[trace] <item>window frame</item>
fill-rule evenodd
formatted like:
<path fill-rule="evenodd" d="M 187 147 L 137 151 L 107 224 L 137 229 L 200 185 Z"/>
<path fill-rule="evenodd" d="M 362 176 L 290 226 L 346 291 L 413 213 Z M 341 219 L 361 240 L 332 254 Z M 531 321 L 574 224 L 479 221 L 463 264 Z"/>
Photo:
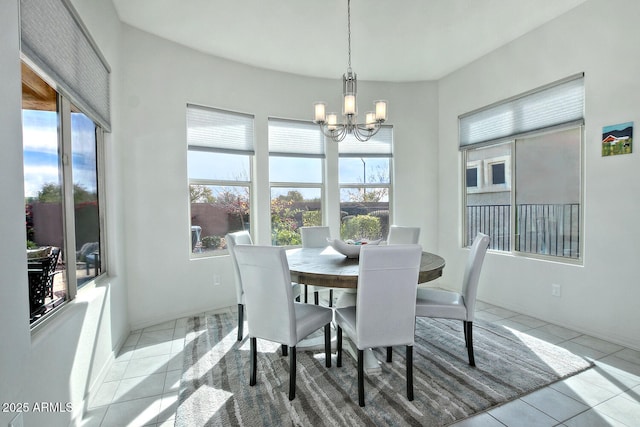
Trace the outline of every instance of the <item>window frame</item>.
<path fill-rule="evenodd" d="M 482 161 L 478 160 L 473 161 L 465 161 L 465 186 L 466 192 L 479 192 L 482 187 L 483 187 L 482 182 L 484 174 L 482 172 Z M 467 175 L 469 169 L 474 169 L 476 173 L 476 185 L 472 186 L 467 186 Z"/>
<path fill-rule="evenodd" d="M 585 247 L 584 242 L 584 161 L 585 129 L 584 125 L 569 124 L 563 127 L 558 127 L 515 137 L 508 141 L 501 140 L 491 144 L 484 144 L 466 147 L 461 150 L 462 165 L 468 165 L 480 162 L 483 166 L 485 179 L 490 179 L 490 174 L 487 170 L 495 163 L 505 161 L 505 174 L 506 186 L 498 188 L 504 184 L 492 184 L 477 188 L 470 187 L 475 191 L 470 191 L 466 184 L 466 166 L 462 175 L 463 198 L 462 203 L 462 220 L 461 247 L 469 247 L 466 241 L 469 230 L 467 213 L 467 195 L 487 192 L 510 191 L 510 224 L 509 228 L 510 250 L 488 249 L 493 252 L 526 258 L 546 260 L 573 265 L 583 265 Z M 579 165 L 580 187 L 578 243 L 578 257 L 575 258 L 517 250 L 516 245 L 517 229 L 517 210 L 516 197 L 517 187 L 514 181 L 516 174 L 517 165 L 514 159 L 518 141 L 566 131 L 572 129 L 579 130 L 580 139 L 579 144 Z M 467 161 L 468 153 L 472 151 L 504 144 L 510 146 L 511 156 L 497 156 L 483 160 Z"/>
<path fill-rule="evenodd" d="M 255 115 L 196 104 L 186 103 L 187 123 L 186 121 L 187 136 L 186 140 L 187 146 L 187 158 L 190 152 L 204 152 L 212 154 L 219 154 L 239 156 L 247 156 L 249 180 L 208 179 L 206 178 L 191 178 L 187 161 L 187 189 L 189 192 L 191 185 L 198 185 L 218 187 L 246 187 L 248 191 L 249 213 L 249 232 L 253 235 L 253 230 L 255 226 L 255 209 L 252 209 L 253 201 L 253 185 L 255 153 L 254 151 L 255 141 Z M 189 127 L 189 108 L 199 109 L 205 111 L 210 111 L 215 114 L 227 115 L 231 118 L 244 117 L 251 120 L 252 131 L 250 144 L 242 149 L 238 150 L 229 149 L 229 144 L 223 141 L 218 148 L 215 143 L 211 144 L 204 142 L 201 144 L 190 142 L 188 137 Z M 191 245 L 191 238 L 189 238 L 187 246 L 190 260 L 204 259 L 209 258 L 228 255 L 228 249 L 225 248 L 212 251 L 198 252 L 193 252 Z M 191 236 L 191 230 L 192 204 L 189 198 L 188 209 L 188 235 Z"/>
<path fill-rule="evenodd" d="M 366 148 L 370 146 L 365 143 L 356 142 L 355 137 L 345 139 L 346 144 L 341 143 L 338 148 L 338 172 L 340 169 L 340 163 L 342 159 L 349 158 L 370 159 L 375 158 L 383 158 L 388 160 L 389 164 L 389 183 L 366 183 L 342 182 L 338 175 L 338 210 L 339 216 L 342 211 L 342 189 L 371 189 L 386 188 L 388 193 L 388 226 L 394 223 L 394 134 L 394 127 L 391 125 L 384 125 L 382 131 L 389 131 L 388 139 L 385 138 L 383 133 L 373 137 L 374 141 L 377 138 L 375 150 L 367 152 Z M 342 217 L 340 217 L 338 221 L 342 229 Z M 386 239 L 387 236 L 382 232 L 382 239 Z"/>
<path fill-rule="evenodd" d="M 320 189 L 320 209 L 321 223 L 317 225 L 325 225 L 327 221 L 326 172 L 326 141 L 319 128 L 313 122 L 273 117 L 268 117 L 268 130 L 270 127 L 271 123 L 290 123 L 295 126 L 302 126 L 307 127 L 314 132 L 317 132 L 320 143 L 318 147 L 313 143 L 306 143 L 302 146 L 296 146 L 290 145 L 292 149 L 290 153 L 286 146 L 279 144 L 277 149 L 274 151 L 270 132 L 268 132 L 269 160 L 268 158 L 269 176 L 269 215 L 271 219 L 272 192 L 274 188 L 305 189 Z M 308 158 L 320 159 L 320 182 L 275 181 L 271 181 L 271 159 L 276 157 L 297 159 Z M 273 237 L 273 222 L 270 218 L 269 235 Z M 271 237 L 272 244 L 276 244 Z"/>
<path fill-rule="evenodd" d="M 487 159 L 483 161 L 484 184 L 482 187 L 483 190 L 488 192 L 509 191 L 512 185 L 511 160 L 510 156 L 498 156 Z M 493 183 L 493 165 L 497 164 L 504 164 L 505 182 L 496 184 Z"/>
<path fill-rule="evenodd" d="M 585 141 L 584 130 L 585 80 L 584 73 L 579 73 L 458 116 L 458 137 L 462 163 L 462 229 L 460 233 L 460 245 L 467 248 L 471 231 L 468 222 L 468 195 L 483 191 L 468 191 L 466 185 L 466 173 L 469 151 L 506 143 L 510 144 L 511 168 L 505 167 L 505 175 L 510 170 L 510 177 L 505 176 L 509 189 L 499 184 L 490 186 L 497 191 L 510 191 L 510 249 L 509 253 L 535 258 L 543 258 L 560 262 L 581 264 L 584 257 L 584 147 Z M 578 254 L 577 258 L 516 251 L 516 192 L 515 183 L 509 182 L 516 177 L 516 157 L 517 141 L 563 131 L 570 129 L 579 129 L 579 201 Z M 487 172 L 485 184 L 492 177 Z M 493 205 L 499 207 L 505 205 Z"/>
<path fill-rule="evenodd" d="M 39 318 L 30 323 L 30 329 L 32 333 L 38 331 L 46 325 L 65 307 L 76 299 L 77 295 L 85 289 L 89 289 L 96 283 L 108 275 L 109 270 L 107 233 L 106 224 L 105 154 L 104 129 L 102 125 L 64 94 L 58 90 L 54 81 L 22 52 L 21 60 L 40 78 L 56 92 L 57 103 L 56 110 L 58 125 L 57 137 L 59 153 L 59 167 L 61 192 L 62 228 L 63 245 L 60 249 L 64 252 L 67 296 L 59 304 L 55 304 Z M 72 142 L 72 126 L 71 122 L 72 104 L 92 121 L 95 127 L 96 163 L 96 193 L 98 200 L 98 214 L 100 261 L 100 272 L 80 286 L 78 285 L 77 270 L 78 270 L 76 253 L 78 249 L 76 245 L 75 210 L 73 172 L 73 166 L 71 160 L 73 151 Z"/>

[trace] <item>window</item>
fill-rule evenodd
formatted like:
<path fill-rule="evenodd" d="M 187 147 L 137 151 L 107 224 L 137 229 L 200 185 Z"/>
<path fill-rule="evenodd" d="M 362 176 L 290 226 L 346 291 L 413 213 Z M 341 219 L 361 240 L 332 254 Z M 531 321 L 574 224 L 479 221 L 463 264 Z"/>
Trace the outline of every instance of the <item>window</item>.
<path fill-rule="evenodd" d="M 505 171 L 505 165 L 504 161 L 499 163 L 495 163 L 491 164 L 491 181 L 493 185 L 506 184 Z"/>
<path fill-rule="evenodd" d="M 515 140 L 516 163 L 515 184 L 515 231 L 516 235 L 515 250 L 528 253 L 534 253 L 569 258 L 579 258 L 581 227 L 580 215 L 581 199 L 581 162 L 582 128 L 578 127 L 543 135 Z"/>
<path fill-rule="evenodd" d="M 466 186 L 469 187 L 477 187 L 478 185 L 478 181 L 477 174 L 478 176 L 478 171 L 477 167 L 472 167 L 474 168 L 467 168 L 466 173 Z"/>
<path fill-rule="evenodd" d="M 464 245 L 470 245 L 477 232 L 487 233 L 491 238 L 490 249 L 569 259 L 581 258 L 582 143 L 583 77 L 577 76 L 516 98 L 461 117 L 461 148 L 466 168 L 465 185 Z M 509 128 L 522 130 L 511 135 L 504 133 L 505 124 L 493 133 L 486 124 L 496 124 L 506 116 L 514 118 Z M 469 170 L 480 169 L 475 178 Z M 477 177 L 484 174 L 484 180 L 479 183 Z M 570 122 L 562 122 L 569 117 Z"/>
<path fill-rule="evenodd" d="M 310 122 L 271 118 L 268 122 L 269 140 L 269 171 L 271 194 L 271 223 L 272 245 L 301 245 L 300 227 L 322 225 L 324 181 L 324 138 L 318 126 Z"/>
<path fill-rule="evenodd" d="M 350 135 L 339 144 L 339 180 L 340 192 L 341 238 L 346 240 L 379 239 L 387 236 L 389 226 L 392 166 L 392 150 L 393 130 L 392 126 L 383 126 L 380 130 L 372 139 L 365 143 L 360 142 Z"/>
<path fill-rule="evenodd" d="M 24 178 L 30 312 L 30 321 L 34 326 L 66 301 L 72 299 L 79 288 L 102 273 L 104 264 L 100 198 L 101 184 L 98 173 L 102 131 L 101 127 L 68 100 L 59 94 L 37 73 L 23 61 L 22 66 L 23 98 L 22 102 Z M 63 158 L 68 158 L 71 162 L 64 162 Z M 72 204 L 67 204 L 66 200 L 72 200 Z"/>
<path fill-rule="evenodd" d="M 500 165 L 504 168 L 511 156 L 512 148 L 510 143 L 502 143 L 491 146 L 465 150 L 465 156 L 467 165 L 473 164 L 479 175 L 485 176 L 483 183 L 477 182 L 475 186 L 466 185 L 466 225 L 465 244 L 470 245 L 477 233 L 482 232 L 488 234 L 492 240 L 491 248 L 495 250 L 511 251 L 511 190 L 510 181 L 506 180 L 507 174 L 505 173 L 504 183 L 495 184 L 493 172 L 493 166 Z M 501 159 L 500 163 L 496 163 L 496 159 Z"/>
<path fill-rule="evenodd" d="M 30 313 L 31 325 L 34 329 L 66 302 L 74 299 L 78 289 L 103 272 L 107 264 L 104 237 L 104 222 L 102 162 L 104 132 L 110 130 L 110 68 L 70 2 L 66 0 L 48 0 L 34 1 L 20 0 L 20 44 L 22 64 L 22 103 L 24 182 Z"/>
<path fill-rule="evenodd" d="M 250 210 L 251 164 L 253 155 L 254 125 L 254 116 L 188 104 L 187 109 L 188 174 L 190 198 L 190 228 L 189 232 L 190 252 L 192 256 L 216 255 L 226 253 L 226 244 L 224 237 L 227 233 L 243 230 L 250 230 Z"/>

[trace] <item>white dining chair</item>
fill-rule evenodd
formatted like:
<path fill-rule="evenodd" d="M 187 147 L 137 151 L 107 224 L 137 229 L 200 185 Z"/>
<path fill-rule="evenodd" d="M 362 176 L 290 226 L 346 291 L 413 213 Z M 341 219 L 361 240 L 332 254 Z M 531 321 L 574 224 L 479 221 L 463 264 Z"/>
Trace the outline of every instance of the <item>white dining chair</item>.
<path fill-rule="evenodd" d="M 248 231 L 239 231 L 232 233 L 228 233 L 225 237 L 226 242 L 233 265 L 234 269 L 234 274 L 236 286 L 236 295 L 238 311 L 238 325 L 237 340 L 241 341 L 243 337 L 244 309 L 245 300 L 242 282 L 237 261 L 236 261 L 234 248 L 238 245 L 252 245 L 253 243 L 250 235 Z"/>
<path fill-rule="evenodd" d="M 327 226 L 304 226 L 299 228 L 301 234 L 302 246 L 305 248 L 321 248 L 329 246 L 328 240 L 330 237 L 330 228 Z M 309 291 L 313 292 L 315 305 L 319 305 L 319 288 L 311 285 L 305 285 L 304 303 L 308 302 L 308 295 Z M 333 289 L 329 289 L 329 307 L 333 307 Z"/>
<path fill-rule="evenodd" d="M 413 227 L 405 226 L 391 225 L 388 234 L 386 241 L 388 245 L 397 244 L 417 244 L 419 241 L 420 231 L 420 227 Z"/>
<path fill-rule="evenodd" d="M 335 320 L 337 327 L 337 366 L 342 367 L 342 350 L 343 330 L 357 348 L 358 382 L 359 406 L 365 406 L 364 389 L 364 350 L 370 348 L 387 347 L 387 361 L 391 362 L 392 346 L 406 345 L 406 371 L 407 397 L 409 401 L 413 401 L 413 350 L 415 330 L 415 301 L 422 250 L 421 245 L 413 245 L 365 246 L 361 249 L 359 264 L 358 289 L 355 306 L 335 309 Z"/>
<path fill-rule="evenodd" d="M 248 231 L 237 231 L 239 232 L 229 233 L 225 236 L 225 239 L 234 268 L 234 274 L 236 286 L 236 295 L 238 311 L 238 327 L 237 340 L 241 341 L 243 337 L 244 311 L 245 302 L 244 293 L 244 289 L 237 262 L 235 256 L 234 250 L 237 245 L 253 245 L 252 239 Z M 300 287 L 297 283 L 292 283 L 294 298 L 300 295 Z"/>
<path fill-rule="evenodd" d="M 248 334 L 250 339 L 250 386 L 256 385 L 257 363 L 257 338 L 279 343 L 283 346 L 283 351 L 287 346 L 290 361 L 289 400 L 293 400 L 295 396 L 296 370 L 296 344 L 319 328 L 324 327 L 324 334 L 326 367 L 331 367 L 331 348 L 330 325 L 333 315 L 332 309 L 326 307 L 294 302 L 289 267 L 284 247 L 237 245 L 234 250 L 243 284 L 247 311 Z"/>
<path fill-rule="evenodd" d="M 475 367 L 475 362 L 473 349 L 472 330 L 475 313 L 475 308 L 479 278 L 483 263 L 490 241 L 489 236 L 478 232 L 471 246 L 464 273 L 461 293 L 457 292 L 430 288 L 418 288 L 416 303 L 416 316 L 424 317 L 462 320 L 466 346 L 470 365 Z"/>

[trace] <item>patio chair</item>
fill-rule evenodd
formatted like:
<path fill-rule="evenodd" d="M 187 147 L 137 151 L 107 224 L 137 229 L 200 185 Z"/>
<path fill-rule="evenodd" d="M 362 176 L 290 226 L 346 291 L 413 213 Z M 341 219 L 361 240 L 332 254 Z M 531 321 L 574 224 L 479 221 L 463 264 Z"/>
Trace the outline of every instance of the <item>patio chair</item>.
<path fill-rule="evenodd" d="M 60 272 L 56 270 L 60 254 L 60 248 L 52 247 L 47 255 L 43 257 L 28 259 L 28 271 L 29 291 L 30 311 L 32 315 L 40 311 L 44 308 L 46 297 L 53 298 L 53 286 L 55 275 Z"/>

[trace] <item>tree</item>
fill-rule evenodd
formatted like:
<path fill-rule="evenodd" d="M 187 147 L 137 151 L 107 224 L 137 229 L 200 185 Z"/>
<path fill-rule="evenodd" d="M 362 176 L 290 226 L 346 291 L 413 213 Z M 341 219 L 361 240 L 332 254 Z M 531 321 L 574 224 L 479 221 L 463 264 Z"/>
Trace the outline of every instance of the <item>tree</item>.
<path fill-rule="evenodd" d="M 214 199 L 211 188 L 207 186 L 203 185 L 189 185 L 190 193 L 190 203 L 213 203 Z"/>
<path fill-rule="evenodd" d="M 215 200 L 215 204 L 224 208 L 230 218 L 234 218 L 239 219 L 241 229 L 246 229 L 249 218 L 249 189 L 243 186 L 243 190 L 239 190 L 236 188 L 230 189 L 226 189 L 218 194 Z"/>
<path fill-rule="evenodd" d="M 370 240 L 378 238 L 381 233 L 381 226 L 379 218 L 369 215 L 359 215 L 349 219 L 341 224 L 341 237 L 344 239 L 350 239 L 355 240 L 366 239 Z"/>
<path fill-rule="evenodd" d="M 290 190 L 286 195 L 282 195 L 278 196 L 278 199 L 284 201 L 296 202 L 300 202 L 304 201 L 304 198 L 301 192 L 297 190 Z"/>
<path fill-rule="evenodd" d="M 43 203 L 60 203 L 62 199 L 62 192 L 61 185 L 53 183 L 45 183 L 39 192 L 36 201 Z M 97 199 L 97 193 L 88 191 L 82 184 L 76 183 L 73 186 L 74 202 L 76 204 L 88 202 L 95 202 Z"/>
<path fill-rule="evenodd" d="M 294 201 L 279 197 L 271 200 L 272 241 L 278 245 L 292 245 L 301 243 L 300 234 L 297 232 L 298 226 L 295 216 L 302 210 L 293 208 Z"/>
<path fill-rule="evenodd" d="M 60 184 L 49 183 L 43 184 L 43 186 L 39 192 L 38 191 L 37 201 L 44 203 L 60 203 L 62 198 L 62 193 Z"/>
<path fill-rule="evenodd" d="M 384 200 L 388 200 L 389 192 L 388 188 L 363 188 L 352 189 L 348 190 L 348 197 L 351 202 L 379 202 Z M 389 175 L 389 169 L 379 164 L 372 173 L 370 171 L 366 184 L 374 184 L 378 183 L 386 185 L 390 182 Z M 363 178 L 359 178 L 360 183 L 364 184 Z"/>

